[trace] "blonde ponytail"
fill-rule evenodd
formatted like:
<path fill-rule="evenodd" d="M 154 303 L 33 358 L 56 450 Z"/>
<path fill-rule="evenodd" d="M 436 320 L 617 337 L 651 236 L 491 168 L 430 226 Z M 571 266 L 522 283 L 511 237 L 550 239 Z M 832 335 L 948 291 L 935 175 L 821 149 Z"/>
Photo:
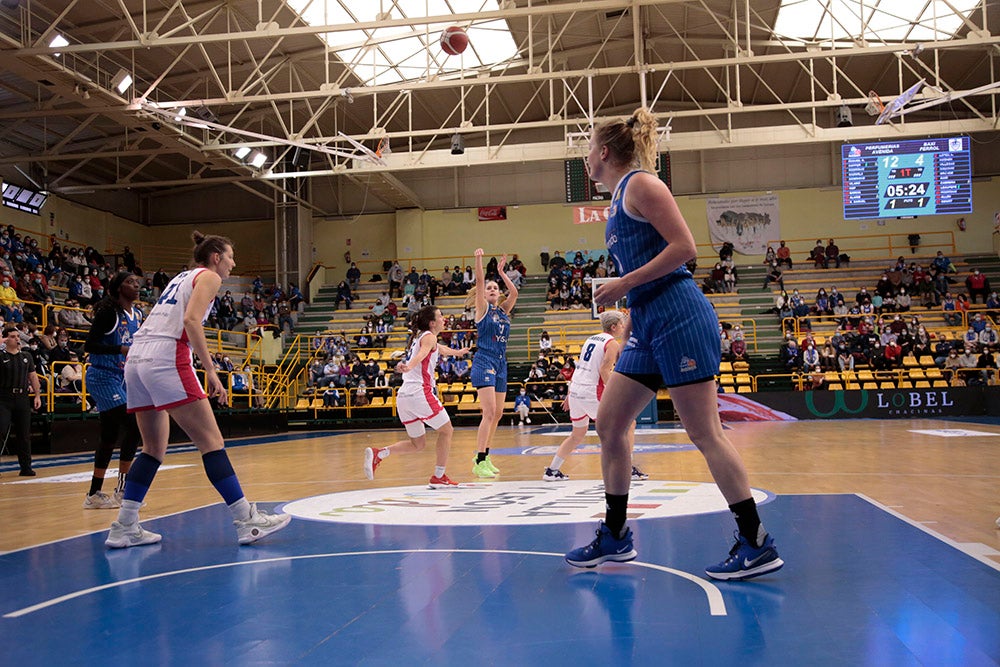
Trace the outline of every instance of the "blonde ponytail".
<path fill-rule="evenodd" d="M 606 123 L 598 127 L 595 135 L 600 144 L 607 146 L 612 157 L 617 163 L 630 167 L 635 167 L 655 173 L 658 148 L 657 118 L 644 107 L 638 109 L 626 120 Z"/>

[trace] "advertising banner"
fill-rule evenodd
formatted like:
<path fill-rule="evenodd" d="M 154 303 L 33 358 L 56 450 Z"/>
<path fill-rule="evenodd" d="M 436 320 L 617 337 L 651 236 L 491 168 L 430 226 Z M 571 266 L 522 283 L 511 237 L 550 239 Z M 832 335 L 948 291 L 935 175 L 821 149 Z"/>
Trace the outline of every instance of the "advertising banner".
<path fill-rule="evenodd" d="M 779 195 L 761 195 L 726 198 L 711 198 L 706 200 L 706 211 L 709 230 L 713 244 L 720 248 L 724 242 L 732 243 L 736 252 L 749 255 L 765 255 L 768 239 L 781 238 L 779 219 Z"/>

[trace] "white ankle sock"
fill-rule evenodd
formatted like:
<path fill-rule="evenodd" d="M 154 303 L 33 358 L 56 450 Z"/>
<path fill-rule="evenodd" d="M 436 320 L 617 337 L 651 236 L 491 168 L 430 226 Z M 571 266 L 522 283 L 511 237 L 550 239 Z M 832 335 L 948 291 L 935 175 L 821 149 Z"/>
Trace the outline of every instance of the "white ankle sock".
<path fill-rule="evenodd" d="M 118 522 L 124 525 L 131 525 L 138 522 L 139 514 L 139 510 L 142 502 L 130 500 L 123 500 L 118 515 Z"/>
<path fill-rule="evenodd" d="M 558 456 L 554 456 L 551 463 L 549 467 L 553 470 L 557 470 L 561 469 L 561 466 L 566 460 Z"/>
<path fill-rule="evenodd" d="M 435 466 L 434 476 L 440 478 L 444 476 L 445 472 L 445 467 L 443 466 Z"/>
<path fill-rule="evenodd" d="M 228 506 L 235 520 L 245 521 L 251 517 L 251 507 L 245 496 Z"/>

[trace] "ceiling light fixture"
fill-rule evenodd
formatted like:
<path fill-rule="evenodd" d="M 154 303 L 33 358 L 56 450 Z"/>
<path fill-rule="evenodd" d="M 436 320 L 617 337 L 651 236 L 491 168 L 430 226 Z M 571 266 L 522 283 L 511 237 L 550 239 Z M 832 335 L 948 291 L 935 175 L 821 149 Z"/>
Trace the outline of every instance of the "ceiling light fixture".
<path fill-rule="evenodd" d="M 243 146 L 238 148 L 234 151 L 235 157 L 240 160 L 243 160 L 251 151 L 250 147 Z"/>
<path fill-rule="evenodd" d="M 119 93 L 124 94 L 129 88 L 132 85 L 133 79 L 129 72 L 122 68 L 118 72 L 111 80 L 112 85 Z"/>
<path fill-rule="evenodd" d="M 261 168 L 266 163 L 267 157 L 263 152 L 257 151 L 250 157 L 249 164 L 255 168 Z"/>

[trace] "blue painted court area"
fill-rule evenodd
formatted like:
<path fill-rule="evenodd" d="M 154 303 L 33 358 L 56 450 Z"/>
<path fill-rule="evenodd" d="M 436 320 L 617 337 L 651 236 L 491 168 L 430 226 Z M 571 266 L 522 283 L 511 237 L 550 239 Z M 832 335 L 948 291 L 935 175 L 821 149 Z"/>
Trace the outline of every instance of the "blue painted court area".
<path fill-rule="evenodd" d="M 703 576 L 703 566 L 722 559 L 731 543 L 732 520 L 726 513 L 634 521 L 638 561 L 581 571 L 564 564 L 561 553 L 592 539 L 596 523 L 532 526 L 387 526 L 294 520 L 289 528 L 254 547 L 238 547 L 228 511 L 221 504 L 143 523 L 165 537 L 162 544 L 112 552 L 103 547 L 104 532 L 0 556 L 0 639 L 4 665 L 124 664 L 503 665 L 997 665 L 1000 661 L 1000 572 L 855 495 L 779 496 L 766 506 L 765 520 L 787 565 L 780 572 L 743 583 L 710 582 Z"/>

